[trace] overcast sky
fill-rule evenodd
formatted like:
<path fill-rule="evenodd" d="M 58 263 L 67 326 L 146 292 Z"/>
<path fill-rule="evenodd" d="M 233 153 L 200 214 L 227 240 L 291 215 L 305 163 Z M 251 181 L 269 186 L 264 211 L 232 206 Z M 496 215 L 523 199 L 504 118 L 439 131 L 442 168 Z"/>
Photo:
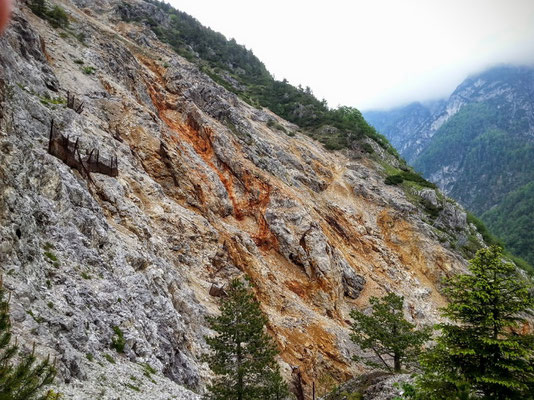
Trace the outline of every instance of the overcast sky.
<path fill-rule="evenodd" d="M 327 1 L 283 0 L 256 1 L 246 0 L 167 0 L 175 7 L 190 14 L 204 24 L 253 50 L 277 79 L 287 78 L 294 85 L 310 86 L 316 96 L 327 99 L 329 106 L 348 105 L 364 110 L 372 108 L 388 108 L 417 100 L 421 101 L 444 97 L 450 94 L 464 78 L 489 66 L 501 63 L 534 64 L 534 0 L 331 0 Z"/>

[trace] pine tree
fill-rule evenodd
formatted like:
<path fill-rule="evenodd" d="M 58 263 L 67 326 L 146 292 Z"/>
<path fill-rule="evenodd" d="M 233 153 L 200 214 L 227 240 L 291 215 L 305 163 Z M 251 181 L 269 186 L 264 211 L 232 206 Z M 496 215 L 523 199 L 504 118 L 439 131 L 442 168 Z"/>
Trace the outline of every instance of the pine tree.
<path fill-rule="evenodd" d="M 45 394 L 40 394 L 44 386 L 52 383 L 56 374 L 55 368 L 50 363 L 48 358 L 38 363 L 34 350 L 29 354 L 23 354 L 19 352 L 16 344 L 12 344 L 11 322 L 9 316 L 9 300 L 5 300 L 5 291 L 0 280 L 0 400 L 48 400 L 57 399 L 60 397 L 51 390 Z M 16 363 L 12 360 L 15 358 L 19 359 Z"/>
<path fill-rule="evenodd" d="M 212 351 L 205 359 L 216 376 L 209 388 L 208 400 L 281 400 L 287 397 L 288 389 L 280 374 L 279 368 L 274 358 L 277 353 L 276 348 L 271 338 L 266 334 L 264 327 L 267 321 L 253 295 L 243 282 L 234 279 L 230 284 L 227 297 L 222 302 L 220 316 L 208 318 L 209 326 L 218 334 L 213 337 L 207 337 L 206 340 Z"/>
<path fill-rule="evenodd" d="M 403 366 L 414 366 L 422 346 L 430 338 L 430 330 L 427 328 L 419 331 L 415 330 L 415 326 L 406 320 L 403 315 L 403 297 L 390 293 L 383 298 L 371 297 L 370 302 L 373 308 L 372 312 L 369 316 L 355 309 L 350 314 L 353 319 L 351 339 L 363 350 L 372 350 L 381 363 L 360 357 L 354 357 L 354 361 L 361 361 L 372 367 L 385 369 L 390 372 L 400 372 Z"/>
<path fill-rule="evenodd" d="M 532 295 L 528 292 L 533 288 L 523 277 L 519 276 L 514 265 L 504 260 L 502 250 L 498 247 L 493 246 L 478 251 L 475 257 L 469 264 L 469 274 L 457 275 L 446 282 L 445 292 L 449 299 L 449 305 L 443 309 L 443 315 L 457 324 L 447 323 L 439 325 L 442 333 L 438 338 L 435 348 L 423 356 L 422 363 L 425 372 L 418 380 L 418 398 L 427 400 L 442 399 L 490 399 L 494 400 L 517 399 L 532 399 L 534 391 L 534 339 L 532 335 L 524 335 L 517 333 L 516 329 L 522 327 L 525 312 L 531 311 L 534 304 Z"/>
<path fill-rule="evenodd" d="M 29 7 L 32 11 L 35 14 L 40 17 L 45 17 L 47 12 L 47 6 L 45 0 L 31 0 L 29 3 Z"/>

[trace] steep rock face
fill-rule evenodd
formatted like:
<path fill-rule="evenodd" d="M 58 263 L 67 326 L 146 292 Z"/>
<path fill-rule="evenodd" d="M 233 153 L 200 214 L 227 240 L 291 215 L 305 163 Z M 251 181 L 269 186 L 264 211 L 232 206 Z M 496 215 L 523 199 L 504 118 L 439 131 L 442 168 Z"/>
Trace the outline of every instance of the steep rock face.
<path fill-rule="evenodd" d="M 466 261 L 450 247 L 445 247 L 423 208 L 413 203 L 400 188 L 384 186 L 382 168 L 371 160 L 330 152 L 311 139 L 298 133 L 293 137 L 267 126 L 272 118 L 292 133 L 297 128 L 267 111 L 248 106 L 156 40 L 146 27 L 119 22 L 121 1 L 94 1 L 59 2 L 70 16 L 70 33 L 54 29 L 19 4 L 12 24 L 0 41 L 0 128 L 0 259 L 6 287 L 12 291 L 11 311 L 15 328 L 22 344 L 38 343 L 38 352 L 58 358 L 60 390 L 72 399 L 95 397 L 114 399 L 127 393 L 128 398 L 197 398 L 211 373 L 199 359 L 206 350 L 204 336 L 210 333 L 203 317 L 217 312 L 217 299 L 208 295 L 212 284 L 220 285 L 246 273 L 253 281 L 256 295 L 269 319 L 268 329 L 279 345 L 282 370 L 289 377 L 291 366 L 300 366 L 307 383 L 327 374 L 342 382 L 362 369 L 350 361 L 357 349 L 349 340 L 349 311 L 354 307 L 367 308 L 368 297 L 393 291 L 406 297 L 406 315 L 417 324 L 436 322 L 437 308 L 444 303 L 437 286 L 441 276 L 463 270 Z M 93 173 L 87 178 L 47 152 L 51 119 L 60 133 L 78 141 L 80 155 L 97 148 L 102 159 L 118 158 L 119 177 Z M 471 228 L 461 217 L 463 211 L 452 206 L 455 219 L 440 213 L 441 227 L 465 236 Z M 110 348 L 117 326 L 124 334 L 126 345 L 123 355 Z M 64 106 L 67 91 L 85 104 L 81 115 Z M 75 37 L 84 32 L 84 44 Z M 131 0 L 144 8 L 151 5 Z"/>

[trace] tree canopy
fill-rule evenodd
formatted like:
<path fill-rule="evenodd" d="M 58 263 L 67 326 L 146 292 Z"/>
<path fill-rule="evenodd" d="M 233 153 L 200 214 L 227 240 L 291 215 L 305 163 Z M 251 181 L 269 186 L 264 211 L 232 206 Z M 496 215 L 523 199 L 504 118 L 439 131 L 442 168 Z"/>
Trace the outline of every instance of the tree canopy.
<path fill-rule="evenodd" d="M 405 319 L 403 313 L 403 297 L 390 293 L 383 298 L 371 297 L 372 312 L 368 315 L 355 309 L 350 314 L 353 319 L 351 339 L 363 350 L 371 350 L 380 362 L 360 357 L 354 357 L 358 361 L 362 360 L 366 364 L 372 367 L 384 369 L 390 372 L 400 372 L 403 366 L 413 366 L 416 361 L 422 346 L 430 337 L 430 329 L 416 330 L 414 325 Z"/>
<path fill-rule="evenodd" d="M 440 324 L 441 335 L 436 339 L 436 346 L 422 357 L 423 374 L 418 380 L 418 398 L 423 399 L 491 399 L 495 400 L 516 399 L 532 399 L 534 391 L 534 335 L 522 333 L 526 313 L 531 312 L 534 304 L 531 292 L 533 285 L 518 274 L 515 265 L 504 260 L 501 247 L 493 246 L 479 250 L 469 264 L 469 273 L 455 276 L 446 281 L 445 293 L 449 299 L 449 305 L 443 309 L 443 316 L 448 318 L 450 322 Z"/>
<path fill-rule="evenodd" d="M 234 279 L 227 290 L 228 296 L 223 300 L 220 308 L 221 312 L 219 316 L 207 318 L 210 328 L 216 332 L 215 336 L 205 338 L 212 352 L 205 358 L 216 377 L 208 388 L 210 400 L 225 400 L 229 399 L 244 400 L 278 400 L 285 399 L 288 393 L 288 389 L 280 374 L 279 368 L 275 358 L 277 351 L 272 339 L 265 331 L 265 325 L 267 321 L 253 295 L 243 282 Z"/>

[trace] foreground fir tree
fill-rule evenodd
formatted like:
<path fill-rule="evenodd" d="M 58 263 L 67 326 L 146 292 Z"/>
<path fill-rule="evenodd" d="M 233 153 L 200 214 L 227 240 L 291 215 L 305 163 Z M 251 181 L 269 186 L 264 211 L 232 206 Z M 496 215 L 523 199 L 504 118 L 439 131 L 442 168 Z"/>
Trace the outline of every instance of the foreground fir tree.
<path fill-rule="evenodd" d="M 372 312 L 369 316 L 355 309 L 350 314 L 353 319 L 351 339 L 363 350 L 371 350 L 380 361 L 380 363 L 361 357 L 354 357 L 354 361 L 362 361 L 367 365 L 376 368 L 384 369 L 390 372 L 401 372 L 403 366 L 414 366 L 420 353 L 422 345 L 430 338 L 430 329 L 415 330 L 415 326 L 405 319 L 403 313 L 403 298 L 391 293 L 382 298 L 371 297 Z"/>
<path fill-rule="evenodd" d="M 288 389 L 280 374 L 279 367 L 274 358 L 277 353 L 276 348 L 271 338 L 265 331 L 265 325 L 267 321 L 253 295 L 243 282 L 233 279 L 228 290 L 228 295 L 222 302 L 220 316 L 208 318 L 209 326 L 218 334 L 205 338 L 212 352 L 205 358 L 216 377 L 208 389 L 209 393 L 207 398 L 211 400 L 281 400 L 286 398 L 288 394 Z"/>
<path fill-rule="evenodd" d="M 13 343 L 11 331 L 11 324 L 9 316 L 9 301 L 5 299 L 5 291 L 0 280 L 0 400 L 54 400 L 60 397 L 52 391 L 42 395 L 42 388 L 52 382 L 56 374 L 54 366 L 50 364 L 48 359 L 38 362 L 33 350 L 30 354 L 23 354 L 18 351 L 17 345 Z"/>
<path fill-rule="evenodd" d="M 534 304 L 531 292 L 532 286 L 519 276 L 514 265 L 504 260 L 502 250 L 493 246 L 479 251 L 469 264 L 469 274 L 458 275 L 447 281 L 445 292 L 451 302 L 443 311 L 443 315 L 456 324 L 444 323 L 439 326 L 442 333 L 437 339 L 437 345 L 421 359 L 424 372 L 417 382 L 418 398 L 427 400 L 454 399 L 486 399 L 497 400 L 518 399 L 525 400 L 534 398 L 534 345 L 533 336 L 521 334 L 525 313 L 531 311 Z"/>

